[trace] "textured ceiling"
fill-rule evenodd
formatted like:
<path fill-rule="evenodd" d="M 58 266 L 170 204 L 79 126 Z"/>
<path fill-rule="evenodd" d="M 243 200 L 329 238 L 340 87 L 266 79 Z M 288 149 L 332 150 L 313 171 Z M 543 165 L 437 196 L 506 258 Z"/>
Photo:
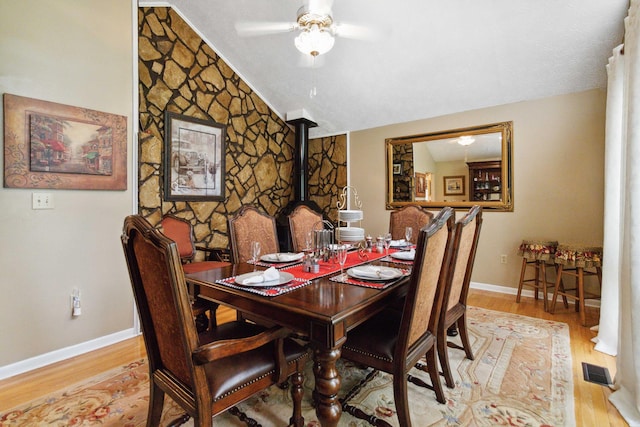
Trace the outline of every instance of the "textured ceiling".
<path fill-rule="evenodd" d="M 392 2 L 379 0 L 333 0 L 334 21 L 365 26 L 376 31 L 378 38 L 370 41 L 337 38 L 334 48 L 322 57 L 322 65 L 315 68 L 301 66 L 302 56 L 293 45 L 294 32 L 240 38 L 234 28 L 237 22 L 294 22 L 303 0 L 173 0 L 162 3 L 140 0 L 140 6 L 171 5 L 190 23 L 223 59 L 284 119 L 287 112 L 305 109 L 318 124 L 309 134 L 314 137 L 364 129 L 508 103 L 606 87 L 606 65 L 613 48 L 622 42 L 628 0 L 401 0 Z M 315 86 L 318 94 L 310 98 L 310 89 Z"/>

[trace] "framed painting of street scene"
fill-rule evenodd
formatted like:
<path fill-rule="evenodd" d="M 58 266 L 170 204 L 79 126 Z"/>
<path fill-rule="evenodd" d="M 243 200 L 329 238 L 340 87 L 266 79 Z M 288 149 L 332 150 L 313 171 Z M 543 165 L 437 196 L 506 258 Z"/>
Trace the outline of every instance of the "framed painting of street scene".
<path fill-rule="evenodd" d="M 171 201 L 219 201 L 224 200 L 225 192 L 224 184 L 225 176 L 225 127 L 212 121 L 195 118 L 166 111 L 165 116 L 164 173 L 164 200 Z"/>
<path fill-rule="evenodd" d="M 8 94 L 4 94 L 4 188 L 29 188 L 105 190 L 125 190 L 127 186 L 127 126 L 126 117 L 103 112 Z"/>

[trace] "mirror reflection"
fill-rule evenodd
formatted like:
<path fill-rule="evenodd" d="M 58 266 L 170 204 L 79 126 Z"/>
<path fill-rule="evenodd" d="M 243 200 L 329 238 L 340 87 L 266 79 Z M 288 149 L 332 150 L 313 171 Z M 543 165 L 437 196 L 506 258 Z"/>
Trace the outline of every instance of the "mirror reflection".
<path fill-rule="evenodd" d="M 386 139 L 387 169 L 387 208 L 392 209 L 406 204 L 413 203 L 429 207 L 453 206 L 461 208 L 479 204 L 486 208 L 507 211 L 513 211 L 511 150 L 512 121 L 434 133 Z"/>

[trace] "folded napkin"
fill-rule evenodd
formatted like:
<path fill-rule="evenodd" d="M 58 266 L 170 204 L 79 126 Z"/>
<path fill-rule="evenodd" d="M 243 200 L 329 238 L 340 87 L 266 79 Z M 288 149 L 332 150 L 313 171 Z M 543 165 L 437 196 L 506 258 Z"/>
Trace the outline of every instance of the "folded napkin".
<path fill-rule="evenodd" d="M 398 240 L 391 240 L 390 245 L 391 246 L 405 246 L 406 244 L 406 243 L 405 239 L 402 239 Z"/>
<path fill-rule="evenodd" d="M 396 252 L 391 255 L 393 259 L 394 258 L 405 260 L 414 260 L 415 256 L 415 249 L 413 249 L 413 248 L 408 251 L 402 251 Z"/>
<path fill-rule="evenodd" d="M 269 257 L 270 259 L 274 259 L 278 261 L 283 262 L 295 261 L 300 259 L 305 255 L 302 253 L 276 253 L 274 254 L 270 254 Z"/>
<path fill-rule="evenodd" d="M 270 267 L 261 274 L 255 275 L 242 280 L 240 284 L 244 285 L 249 284 L 253 284 L 265 282 L 278 280 L 280 276 L 279 271 L 274 267 Z"/>
<path fill-rule="evenodd" d="M 395 271 L 382 268 L 383 267 L 369 266 L 365 266 L 361 267 L 353 267 L 351 270 L 352 274 L 358 276 L 359 278 L 363 278 L 376 280 L 385 279 L 390 279 L 396 277 L 397 273 Z"/>

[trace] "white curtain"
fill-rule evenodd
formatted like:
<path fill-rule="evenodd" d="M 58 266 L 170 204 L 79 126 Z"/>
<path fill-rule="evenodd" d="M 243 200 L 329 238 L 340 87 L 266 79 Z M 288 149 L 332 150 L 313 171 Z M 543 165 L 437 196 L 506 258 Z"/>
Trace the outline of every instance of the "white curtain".
<path fill-rule="evenodd" d="M 624 54 L 617 48 L 608 66 L 609 80 L 607 107 L 607 120 L 605 166 L 605 226 L 603 270 L 603 295 L 597 348 L 615 355 L 617 348 L 617 372 L 615 378 L 615 391 L 609 398 L 631 427 L 640 425 L 640 175 L 635 169 L 640 162 L 640 31 L 639 0 L 632 0 L 625 26 Z"/>

